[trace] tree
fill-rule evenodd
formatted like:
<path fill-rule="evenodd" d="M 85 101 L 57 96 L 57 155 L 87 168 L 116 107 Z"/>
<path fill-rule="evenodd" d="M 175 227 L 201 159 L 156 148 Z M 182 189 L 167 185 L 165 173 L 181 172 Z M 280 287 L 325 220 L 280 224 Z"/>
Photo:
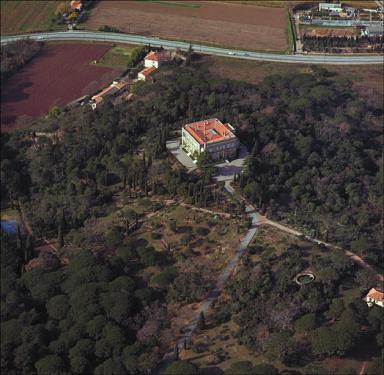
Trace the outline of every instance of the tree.
<path fill-rule="evenodd" d="M 368 240 L 364 237 L 362 237 L 358 239 L 351 242 L 351 250 L 355 252 L 360 255 L 362 255 L 364 251 L 366 251 L 369 247 Z"/>
<path fill-rule="evenodd" d="M 60 115 L 61 111 L 61 110 L 58 106 L 54 106 L 49 109 L 48 116 L 52 118 L 56 118 Z"/>
<path fill-rule="evenodd" d="M 197 325 L 197 329 L 200 330 L 204 330 L 205 328 L 205 318 L 204 313 L 205 312 L 201 311 L 198 319 Z"/>
<path fill-rule="evenodd" d="M 64 238 L 63 233 L 62 222 L 60 222 L 58 228 L 58 247 L 61 248 L 64 246 Z"/>
<path fill-rule="evenodd" d="M 48 314 L 51 318 L 57 320 L 61 320 L 65 318 L 67 314 L 70 307 L 69 304 L 68 298 L 67 296 L 62 294 L 63 295 L 57 295 L 53 297 L 47 302 L 46 306 Z"/>
<path fill-rule="evenodd" d="M 57 7 L 55 11 L 55 15 L 56 17 L 63 16 L 61 15 L 67 11 L 67 4 L 63 2 L 60 2 Z"/>
<path fill-rule="evenodd" d="M 331 329 L 327 327 L 320 327 L 311 334 L 310 338 L 311 342 L 312 350 L 315 355 L 326 355 L 330 356 L 336 354 L 337 350 L 337 334 Z"/>
<path fill-rule="evenodd" d="M 191 363 L 187 361 L 178 360 L 178 361 L 173 362 L 171 365 L 166 368 L 162 374 L 163 375 L 177 375 L 184 374 L 193 375 L 198 373 L 196 366 Z"/>
<path fill-rule="evenodd" d="M 344 310 L 345 309 L 343 299 L 341 298 L 337 298 L 339 299 L 333 299 L 331 303 L 327 312 L 326 311 L 326 316 L 330 319 L 339 319 Z"/>
<path fill-rule="evenodd" d="M 226 370 L 225 369 L 224 375 L 251 375 L 255 374 L 253 366 L 251 362 L 249 361 L 238 361 L 240 362 L 236 362 L 232 363 L 230 367 Z"/>
<path fill-rule="evenodd" d="M 89 366 L 90 364 L 88 359 L 84 356 L 78 355 L 80 356 L 75 356 L 70 358 L 70 364 L 72 371 L 76 374 L 82 374 L 89 373 Z"/>
<path fill-rule="evenodd" d="M 174 360 L 177 360 L 175 361 L 179 360 L 179 347 L 177 343 L 176 344 L 174 348 Z"/>
<path fill-rule="evenodd" d="M 310 331 L 314 330 L 317 326 L 317 319 L 315 313 L 311 313 L 309 314 L 304 315 L 297 320 L 296 319 L 295 326 L 295 331 L 301 333 L 307 333 Z"/>
<path fill-rule="evenodd" d="M 53 355 L 47 355 L 35 363 L 36 370 L 38 375 L 47 375 L 58 374 L 62 373 L 65 368 L 64 363 L 64 362 L 59 356 Z"/>
<path fill-rule="evenodd" d="M 296 355 L 296 351 L 297 344 L 293 341 L 288 333 L 284 332 L 280 333 L 275 333 L 271 335 L 267 341 L 265 346 L 267 351 L 266 355 L 270 360 L 277 359 L 284 363 L 292 361 Z"/>
<path fill-rule="evenodd" d="M 253 374 L 258 375 L 277 375 L 279 374 L 279 370 L 275 367 L 269 364 L 263 363 L 264 364 L 259 364 L 254 366 L 253 370 Z"/>

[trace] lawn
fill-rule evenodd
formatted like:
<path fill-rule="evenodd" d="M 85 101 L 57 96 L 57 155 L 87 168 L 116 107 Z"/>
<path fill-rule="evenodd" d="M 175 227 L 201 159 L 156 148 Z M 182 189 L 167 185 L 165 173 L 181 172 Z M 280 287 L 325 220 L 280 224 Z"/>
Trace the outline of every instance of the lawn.
<path fill-rule="evenodd" d="M 16 34 L 40 31 L 47 31 L 51 29 L 64 29 L 64 26 L 57 25 L 51 22 L 55 16 L 55 11 L 60 3 L 64 1 L 1 1 L 1 35 L 10 34 Z"/>
<path fill-rule="evenodd" d="M 117 67 L 120 68 L 127 68 L 128 63 L 130 60 L 130 52 L 132 48 L 136 48 L 133 46 L 129 46 L 126 45 L 122 46 L 115 46 L 110 49 L 107 53 L 98 60 L 96 66 L 112 67 L 113 68 Z"/>

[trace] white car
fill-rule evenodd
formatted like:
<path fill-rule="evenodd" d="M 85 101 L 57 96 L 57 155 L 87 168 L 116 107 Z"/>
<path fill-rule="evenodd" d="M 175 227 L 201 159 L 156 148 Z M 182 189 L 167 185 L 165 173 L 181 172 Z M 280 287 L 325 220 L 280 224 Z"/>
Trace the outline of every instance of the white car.
<path fill-rule="evenodd" d="M 229 55 L 234 55 L 236 53 L 232 52 L 228 52 Z"/>

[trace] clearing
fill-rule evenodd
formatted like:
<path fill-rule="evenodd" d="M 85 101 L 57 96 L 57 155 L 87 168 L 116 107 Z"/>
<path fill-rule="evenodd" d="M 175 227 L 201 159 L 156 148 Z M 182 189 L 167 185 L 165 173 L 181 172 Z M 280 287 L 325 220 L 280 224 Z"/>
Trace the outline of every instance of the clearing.
<path fill-rule="evenodd" d="M 116 27 L 122 32 L 173 39 L 190 41 L 248 49 L 272 51 L 283 51 L 287 50 L 286 23 L 286 10 L 282 8 L 272 8 L 229 3 L 211 2 L 163 2 L 147 1 L 143 2 L 135 1 L 124 2 L 118 1 L 100 1 L 93 9 L 89 18 L 85 25 L 87 29 L 96 30 L 105 25 Z"/>
<path fill-rule="evenodd" d="M 281 371 L 288 370 L 296 370 L 303 371 L 303 367 L 287 367 L 277 360 L 272 361 L 266 357 L 261 349 L 255 352 L 240 343 L 238 314 L 234 313 L 224 319 L 223 310 L 228 311 L 228 306 L 231 306 L 231 297 L 227 293 L 221 295 L 212 312 L 206 319 L 206 329 L 197 333 L 189 350 L 183 350 L 181 358 L 186 359 L 201 367 L 212 366 L 218 367 L 224 370 L 234 362 L 243 361 L 251 361 L 254 365 L 269 362 Z M 251 247 L 249 261 L 255 265 L 246 271 L 248 262 L 243 262 L 232 279 L 239 280 L 244 278 L 252 280 L 258 273 L 258 266 L 261 262 L 265 262 L 271 266 L 271 271 L 276 275 L 281 272 L 280 262 L 290 253 L 292 248 L 299 248 L 303 255 L 303 259 L 309 263 L 309 267 L 315 271 L 315 280 L 326 281 L 326 273 L 322 271 L 323 262 L 333 262 L 332 252 L 327 249 L 323 249 L 304 240 L 284 233 L 274 228 L 260 227 L 254 243 Z M 373 344 L 368 347 L 359 354 L 353 352 L 343 358 L 331 357 L 320 361 L 312 359 L 309 363 L 313 363 L 334 373 L 341 369 L 353 368 L 357 372 L 365 361 L 369 359 L 376 350 Z M 345 306 L 362 297 L 363 293 L 351 276 L 344 276 L 338 288 L 337 297 L 343 300 Z M 264 324 L 260 323 L 257 332 L 257 342 L 263 341 L 269 334 L 269 328 Z M 305 335 L 296 332 L 292 337 L 299 342 L 305 342 Z"/>
<path fill-rule="evenodd" d="M 47 31 L 51 29 L 63 29 L 64 26 L 57 25 L 52 21 L 55 17 L 54 13 L 60 3 L 64 1 L 1 1 L 1 35 L 12 34 L 16 34 L 40 31 Z"/>
<path fill-rule="evenodd" d="M 23 67 L 3 84 L 1 90 L 1 129 L 6 131 L 16 127 L 25 127 L 34 118 L 46 114 L 51 106 L 56 105 L 62 106 L 81 96 L 94 93 L 121 74 L 121 69 L 112 69 L 105 67 L 91 66 L 90 62 L 103 56 L 112 46 L 104 44 L 67 43 L 61 44 L 46 44 L 39 54 L 30 62 Z"/>

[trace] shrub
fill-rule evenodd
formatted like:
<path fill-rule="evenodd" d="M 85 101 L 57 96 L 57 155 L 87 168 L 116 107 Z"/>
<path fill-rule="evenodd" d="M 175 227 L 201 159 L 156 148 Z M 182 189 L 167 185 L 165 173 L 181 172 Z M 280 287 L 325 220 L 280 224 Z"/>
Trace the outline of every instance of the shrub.
<path fill-rule="evenodd" d="M 206 227 L 198 227 L 196 230 L 197 233 L 202 236 L 206 236 L 210 233 L 210 229 Z"/>

